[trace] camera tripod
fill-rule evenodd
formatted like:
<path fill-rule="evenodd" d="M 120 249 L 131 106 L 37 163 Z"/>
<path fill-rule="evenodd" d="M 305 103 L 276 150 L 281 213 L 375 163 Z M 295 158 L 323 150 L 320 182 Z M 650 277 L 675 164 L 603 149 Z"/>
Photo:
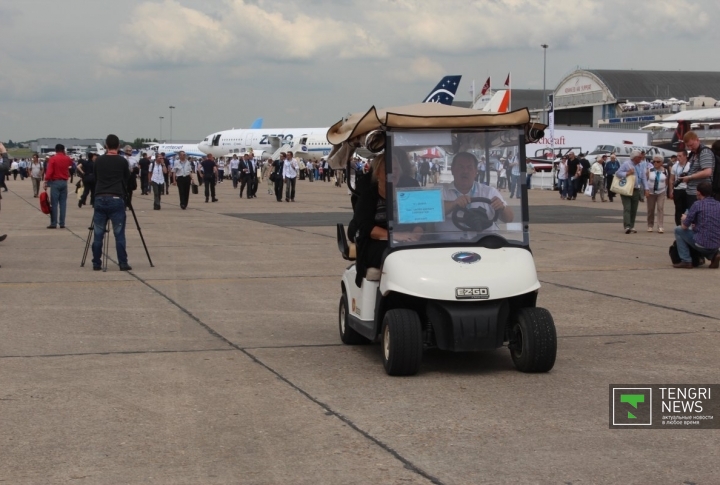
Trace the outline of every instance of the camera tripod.
<path fill-rule="evenodd" d="M 104 231 L 105 234 L 103 244 L 103 258 L 101 267 L 103 272 L 107 272 L 107 265 L 110 234 L 109 236 L 111 222 L 108 218 Z M 154 267 L 137 218 L 131 203 L 127 203 L 127 208 L 129 208 L 131 212 L 150 265 L 152 267 Z M 94 215 L 89 228 L 89 231 L 81 263 L 81 267 L 84 267 L 91 243 L 94 231 Z"/>

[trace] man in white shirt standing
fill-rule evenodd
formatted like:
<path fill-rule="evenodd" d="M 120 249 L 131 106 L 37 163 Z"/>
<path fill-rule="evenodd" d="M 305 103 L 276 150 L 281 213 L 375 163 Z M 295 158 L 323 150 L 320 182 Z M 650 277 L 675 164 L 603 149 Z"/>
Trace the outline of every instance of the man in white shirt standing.
<path fill-rule="evenodd" d="M 283 168 L 283 178 L 285 182 L 285 202 L 295 202 L 295 188 L 299 167 L 297 160 L 293 158 L 293 153 L 289 151 L 287 153 Z"/>
<path fill-rule="evenodd" d="M 233 185 L 233 189 L 237 189 L 238 185 L 239 175 L 239 169 L 240 161 L 235 153 L 229 163 Z"/>
<path fill-rule="evenodd" d="M 183 151 L 179 151 L 179 158 L 173 165 L 171 170 L 172 174 L 173 184 L 177 186 L 180 200 L 180 206 L 182 210 L 185 210 L 189 202 L 189 197 L 191 186 L 191 175 L 193 171 L 193 164 L 186 157 L 186 153 Z"/>
<path fill-rule="evenodd" d="M 163 154 L 158 154 L 151 166 L 148 174 L 149 180 L 153 191 L 154 197 L 153 210 L 160 210 L 161 195 L 163 194 L 164 190 L 165 174 L 168 173 Z"/>

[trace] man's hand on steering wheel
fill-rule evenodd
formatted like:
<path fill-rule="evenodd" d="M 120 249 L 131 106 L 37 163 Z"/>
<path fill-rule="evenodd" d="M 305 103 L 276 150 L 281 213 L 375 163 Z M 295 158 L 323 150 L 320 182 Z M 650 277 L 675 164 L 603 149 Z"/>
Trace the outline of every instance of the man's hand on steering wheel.
<path fill-rule="evenodd" d="M 503 202 L 500 198 L 496 196 L 491 199 L 491 207 L 496 211 L 501 211 L 505 208 L 505 204 Z"/>
<path fill-rule="evenodd" d="M 470 204 L 472 200 L 470 196 L 466 195 L 460 195 L 454 202 L 455 207 L 460 208 L 465 208 Z"/>

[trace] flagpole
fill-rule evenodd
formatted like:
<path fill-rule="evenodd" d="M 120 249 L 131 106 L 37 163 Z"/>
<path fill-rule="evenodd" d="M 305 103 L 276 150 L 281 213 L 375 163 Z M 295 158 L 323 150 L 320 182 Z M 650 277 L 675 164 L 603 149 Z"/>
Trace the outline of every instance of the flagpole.
<path fill-rule="evenodd" d="M 473 78 L 472 85 L 472 97 L 471 108 L 474 107 L 475 101 L 475 81 Z"/>
<path fill-rule="evenodd" d="M 509 97 L 509 111 L 512 111 L 512 82 L 511 71 L 508 76 L 509 78 L 509 92 L 510 90 Z"/>

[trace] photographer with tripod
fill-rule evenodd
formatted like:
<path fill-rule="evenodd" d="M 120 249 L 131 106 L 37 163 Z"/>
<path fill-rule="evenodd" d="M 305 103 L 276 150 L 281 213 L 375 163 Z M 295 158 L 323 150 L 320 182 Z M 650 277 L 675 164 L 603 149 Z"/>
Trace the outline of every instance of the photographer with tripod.
<path fill-rule="evenodd" d="M 94 237 L 92 245 L 93 259 L 92 257 L 93 270 L 98 271 L 102 268 L 103 239 L 108 220 L 112 222 L 120 271 L 127 271 L 133 269 L 129 266 L 126 250 L 126 240 L 125 236 L 127 187 L 130 180 L 131 174 L 127 160 L 118 154 L 120 140 L 116 135 L 111 134 L 106 137 L 106 154 L 97 158 L 95 162 L 95 199 L 93 223 L 94 231 Z"/>

